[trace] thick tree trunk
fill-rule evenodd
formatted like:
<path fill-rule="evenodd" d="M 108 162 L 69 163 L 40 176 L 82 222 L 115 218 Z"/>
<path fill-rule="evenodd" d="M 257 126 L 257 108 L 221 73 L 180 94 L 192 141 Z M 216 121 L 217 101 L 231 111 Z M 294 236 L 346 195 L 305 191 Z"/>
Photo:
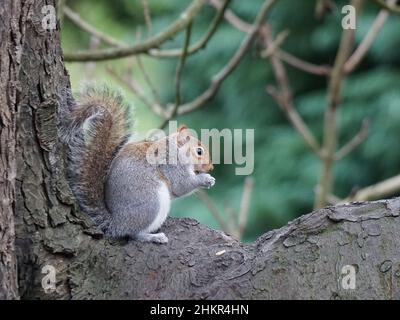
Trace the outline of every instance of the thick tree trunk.
<path fill-rule="evenodd" d="M 14 245 L 15 238 L 14 233 L 14 218 L 15 192 L 16 159 L 15 158 L 15 117 L 16 95 L 17 90 L 14 86 L 17 78 L 19 69 L 18 64 L 20 57 L 20 45 L 21 31 L 18 24 L 12 18 L 21 14 L 19 5 L 12 6 L 12 0 L 1 3 L 0 10 L 0 54 L 1 58 L 0 63 L 0 180 L 0 240 L 0 299 L 13 299 L 18 298 L 16 265 L 16 261 Z"/>
<path fill-rule="evenodd" d="M 58 29 L 44 27 L 43 21 L 51 22 L 51 19 L 44 20 L 49 12 L 47 5 L 54 5 L 54 1 L 6 0 L 0 2 L 0 85 L 1 155 L 0 170 L 1 178 L 0 193 L 1 197 L 0 228 L 0 298 L 14 298 L 19 297 L 16 282 L 17 277 L 14 246 L 14 221 L 16 237 L 15 242 L 18 261 L 19 295 L 24 296 L 38 268 L 44 261 L 37 260 L 37 256 L 44 248 L 44 238 L 50 226 L 55 226 L 65 221 L 67 212 L 72 212 L 73 202 L 64 178 L 61 146 L 57 142 L 57 112 L 60 99 L 57 93 L 68 88 L 69 79 L 64 67 Z"/>
<path fill-rule="evenodd" d="M 400 199 L 327 208 L 299 218 L 283 228 L 265 234 L 252 244 L 242 244 L 221 232 L 212 230 L 191 219 L 169 219 L 163 229 L 171 241 L 166 245 L 105 240 L 77 208 L 65 178 L 65 153 L 57 138 L 57 112 L 65 100 L 64 92 L 69 91 L 69 79 L 64 67 L 59 40 L 59 30 L 43 30 L 43 5 L 54 5 L 54 1 L 24 1 L 0 0 L 0 51 L 1 155 L 0 170 L 1 178 L 0 193 L 2 198 L 0 217 L 0 298 L 32 298 L 49 299 L 130 298 L 259 299 L 304 299 L 308 298 L 325 299 L 367 298 L 400 299 L 400 255 L 398 247 L 400 240 Z M 18 292 L 16 286 L 13 219 L 15 222 L 15 245 L 18 264 Z"/>

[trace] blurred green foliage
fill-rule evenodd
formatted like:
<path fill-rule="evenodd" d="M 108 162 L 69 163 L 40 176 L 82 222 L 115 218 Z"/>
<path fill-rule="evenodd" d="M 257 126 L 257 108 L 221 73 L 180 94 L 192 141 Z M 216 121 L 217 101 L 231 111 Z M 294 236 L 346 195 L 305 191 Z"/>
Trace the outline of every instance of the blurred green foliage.
<path fill-rule="evenodd" d="M 177 118 L 181 122 L 197 130 L 201 128 L 255 128 L 255 187 L 252 197 L 249 220 L 245 238 L 250 241 L 270 229 L 275 228 L 300 215 L 311 211 L 321 162 L 312 154 L 278 107 L 265 90 L 266 86 L 275 83 L 269 61 L 259 58 L 259 44 L 255 43 L 240 66 L 224 84 L 216 97 L 199 111 Z M 340 143 L 345 143 L 356 134 L 364 118 L 370 118 L 372 126 L 367 141 L 350 155 L 336 164 L 334 171 L 335 178 L 334 191 L 337 196 L 346 197 L 354 187 L 363 187 L 398 174 L 400 166 L 400 149 L 397 144 L 400 136 L 400 39 L 400 16 L 391 16 L 368 54 L 357 71 L 346 79 L 339 113 Z M 317 64 L 333 63 L 342 30 L 340 9 L 347 1 L 336 1 L 337 8 L 321 21 L 314 19 L 315 0 L 302 1 L 280 0 L 268 19 L 276 32 L 286 29 L 290 29 L 290 35 L 282 48 L 299 57 Z M 84 18 L 104 32 L 127 43 L 136 43 L 139 29 L 142 39 L 147 36 L 141 1 L 121 0 L 112 2 L 104 0 L 69 0 L 68 4 Z M 226 63 L 240 43 L 244 35 L 224 21 L 206 49 L 188 58 L 183 78 L 182 90 L 184 101 L 190 101 L 207 88 L 213 75 Z M 326 78 L 305 73 L 287 66 L 297 109 L 321 141 L 323 125 L 323 114 L 326 104 Z M 96 63 L 94 72 L 88 64 L 70 63 L 67 67 L 71 75 L 73 88 L 77 88 L 82 81 L 91 80 L 104 81 L 123 90 L 128 100 L 134 102 L 137 121 L 137 130 L 142 134 L 161 123 L 161 119 L 154 115 L 124 87 L 106 72 L 105 67 L 110 66 L 122 72 L 132 62 L 132 57 L 118 60 Z M 243 186 L 244 177 L 235 175 L 235 165 L 217 165 L 215 172 L 217 184 L 209 193 L 220 209 L 239 207 Z M 164 102 L 174 102 L 174 78 L 177 59 L 157 59 L 145 57 L 144 62 L 151 77 Z M 161 30 L 179 16 L 180 12 L 188 5 L 189 1 L 167 0 L 150 1 L 153 26 L 153 33 Z M 172 210 L 173 216 L 191 216 L 217 229 L 218 224 L 202 202 L 195 195 L 176 202 Z M 73 25 L 65 17 L 62 32 L 62 44 L 65 51 L 89 48 L 90 36 Z M 357 23 L 357 44 L 363 39 L 379 9 L 368 0 L 362 14 Z M 243 20 L 252 21 L 261 4 L 262 0 L 244 1 L 235 0 L 231 6 Z M 194 22 L 192 42 L 200 38 L 207 28 L 216 11 L 207 5 Z M 183 33 L 163 46 L 167 48 L 180 47 L 183 39 Z M 144 78 L 136 66 L 132 76 L 142 83 Z"/>

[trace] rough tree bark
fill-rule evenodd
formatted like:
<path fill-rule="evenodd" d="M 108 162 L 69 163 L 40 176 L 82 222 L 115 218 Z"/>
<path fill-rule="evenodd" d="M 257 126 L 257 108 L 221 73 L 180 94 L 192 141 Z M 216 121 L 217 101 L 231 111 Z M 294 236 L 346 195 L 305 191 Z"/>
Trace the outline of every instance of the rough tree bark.
<path fill-rule="evenodd" d="M 105 240 L 77 208 L 65 178 L 65 152 L 57 137 L 57 112 L 60 104 L 65 103 L 62 92 L 69 89 L 69 79 L 64 67 L 59 40 L 59 30 L 44 30 L 42 26 L 42 5 L 54 5 L 54 1 L 2 0 L 0 8 L 0 55 L 1 150 L 0 167 L 1 180 L 0 251 L 0 298 L 30 298 L 51 299 L 130 298 L 257 299 L 304 299 L 308 298 L 325 299 L 367 298 L 400 299 L 400 256 L 398 246 L 400 242 L 400 198 L 370 203 L 358 203 L 323 209 L 297 219 L 281 229 L 269 232 L 252 244 L 242 244 L 225 234 L 208 228 L 191 219 L 169 219 L 163 228 L 171 241 L 165 245 Z M 342 285 L 342 267 L 352 265 L 356 271 L 356 288 L 345 290 Z M 42 286 L 44 266 L 54 266 L 56 283 L 55 289 L 44 290 Z M 16 285 L 13 220 L 15 220 L 15 244 L 18 268 L 18 292 Z"/>
<path fill-rule="evenodd" d="M 20 53 L 17 49 L 18 44 L 21 34 L 19 27 L 15 20 L 13 22 L 13 16 L 19 16 L 21 8 L 17 5 L 12 8 L 10 0 L 0 6 L 0 51 L 1 55 L 0 66 L 0 179 L 0 240 L 0 299 L 13 299 L 18 298 L 16 264 L 14 241 L 14 217 L 13 210 L 15 202 L 15 194 L 14 190 L 15 186 L 16 165 L 15 152 L 15 125 L 16 121 L 15 116 L 16 94 L 17 89 L 13 87 L 18 74 L 18 66 L 20 57 Z"/>

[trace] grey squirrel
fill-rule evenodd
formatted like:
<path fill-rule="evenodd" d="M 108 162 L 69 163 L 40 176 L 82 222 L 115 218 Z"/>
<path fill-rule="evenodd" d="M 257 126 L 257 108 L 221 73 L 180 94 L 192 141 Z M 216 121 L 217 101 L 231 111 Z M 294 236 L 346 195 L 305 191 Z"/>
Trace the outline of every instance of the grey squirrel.
<path fill-rule="evenodd" d="M 208 150 L 200 141 L 190 134 L 187 126 L 181 126 L 177 132 L 155 141 L 134 142 L 130 138 L 132 134 L 128 119 L 128 109 L 123 103 L 122 97 L 107 88 L 87 87 L 78 99 L 78 103 L 69 102 L 68 109 L 61 114 L 64 125 L 63 134 L 69 147 L 70 175 L 70 184 L 80 206 L 103 231 L 107 235 L 114 238 L 127 237 L 146 242 L 167 243 L 169 238 L 163 233 L 157 233 L 169 213 L 171 200 L 191 193 L 200 188 L 211 188 L 216 180 L 208 173 L 214 168 Z M 167 160 L 173 154 L 177 155 L 175 162 Z M 156 160 L 149 161 L 152 157 Z"/>

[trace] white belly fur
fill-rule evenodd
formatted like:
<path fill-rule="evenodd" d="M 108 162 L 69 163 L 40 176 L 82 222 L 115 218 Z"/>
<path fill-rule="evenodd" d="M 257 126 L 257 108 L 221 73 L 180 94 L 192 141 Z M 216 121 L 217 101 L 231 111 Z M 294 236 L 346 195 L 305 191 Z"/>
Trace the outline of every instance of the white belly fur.
<path fill-rule="evenodd" d="M 161 182 L 160 187 L 158 191 L 159 197 L 159 210 L 155 219 L 148 228 L 147 231 L 150 233 L 158 230 L 162 225 L 166 219 L 170 210 L 171 200 L 169 191 L 167 185 L 163 182 Z"/>

